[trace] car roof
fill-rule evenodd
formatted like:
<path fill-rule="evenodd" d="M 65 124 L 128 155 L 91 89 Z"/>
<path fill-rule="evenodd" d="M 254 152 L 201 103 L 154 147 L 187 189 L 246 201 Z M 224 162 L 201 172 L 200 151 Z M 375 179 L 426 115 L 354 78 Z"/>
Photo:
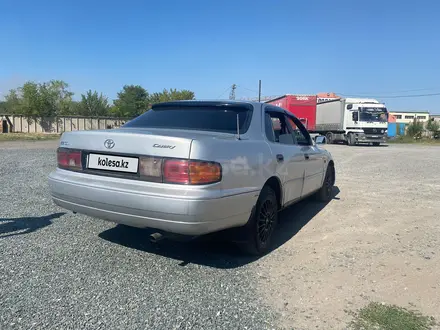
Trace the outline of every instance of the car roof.
<path fill-rule="evenodd" d="M 152 109 L 155 109 L 171 107 L 181 107 L 182 105 L 189 106 L 230 106 L 231 108 L 235 107 L 253 108 L 253 110 L 261 111 L 264 107 L 269 107 L 278 112 L 284 113 L 295 117 L 295 115 L 283 108 L 270 104 L 263 102 L 252 101 L 242 100 L 211 100 L 181 100 L 171 101 L 156 103 L 152 105 Z"/>
<path fill-rule="evenodd" d="M 218 106 L 223 105 L 245 105 L 249 106 L 250 105 L 257 106 L 265 103 L 263 102 L 259 102 L 243 100 L 223 100 L 202 99 L 198 100 L 181 100 L 162 102 L 153 104 L 152 107 L 171 106 L 180 106 L 184 104 L 187 105 L 201 106 L 202 105 Z"/>

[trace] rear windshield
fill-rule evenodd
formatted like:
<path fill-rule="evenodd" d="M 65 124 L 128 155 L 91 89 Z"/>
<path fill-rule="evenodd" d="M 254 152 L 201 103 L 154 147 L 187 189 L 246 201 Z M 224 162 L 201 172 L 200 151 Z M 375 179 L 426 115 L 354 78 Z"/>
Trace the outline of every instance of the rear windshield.
<path fill-rule="evenodd" d="M 235 134 L 237 131 L 237 114 L 239 118 L 239 128 L 240 134 L 245 133 L 249 127 L 252 111 L 247 108 L 237 108 L 231 109 L 227 107 L 218 107 L 220 106 L 208 107 L 194 107 L 166 108 L 152 109 L 126 123 L 123 127 L 132 128 L 155 128 L 180 129 L 210 131 Z"/>

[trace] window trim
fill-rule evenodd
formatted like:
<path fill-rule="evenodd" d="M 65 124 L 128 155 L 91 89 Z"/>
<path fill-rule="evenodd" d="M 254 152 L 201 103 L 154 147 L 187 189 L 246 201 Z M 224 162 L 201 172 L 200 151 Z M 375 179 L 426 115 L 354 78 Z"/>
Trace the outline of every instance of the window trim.
<path fill-rule="evenodd" d="M 313 146 L 313 140 L 310 135 L 308 131 L 298 118 L 291 113 L 281 108 L 276 107 L 272 106 L 266 106 L 264 110 L 263 116 L 264 124 L 263 122 L 264 130 L 264 137 L 268 143 L 272 143 L 277 145 L 288 146 L 300 146 L 298 147 L 307 146 Z M 268 114 L 270 119 L 270 113 L 276 113 L 284 116 L 286 119 L 290 118 L 296 125 L 305 136 L 308 140 L 308 145 L 299 144 L 295 136 L 293 138 L 294 144 L 284 144 L 274 141 L 270 141 L 267 136 L 266 131 L 266 114 Z M 293 129 L 287 119 L 287 123 L 289 129 L 292 133 L 293 136 Z"/>
<path fill-rule="evenodd" d="M 176 105 L 172 104 L 151 109 L 136 117 L 122 125 L 121 128 L 132 129 L 159 129 L 182 130 L 195 131 L 219 133 L 220 134 L 237 134 L 237 130 L 229 132 L 207 129 L 182 127 L 152 126 L 131 126 L 134 120 L 139 120 L 143 116 L 147 116 L 150 111 L 162 112 L 169 111 L 179 111 L 185 112 L 185 109 L 199 111 L 203 111 L 203 108 L 211 108 L 205 111 L 218 111 L 227 110 L 238 113 L 242 112 L 246 113 L 246 118 L 242 124 L 242 127 L 239 133 L 242 135 L 246 134 L 249 130 L 252 122 L 256 113 L 255 109 L 245 105 L 237 104 L 239 105 L 219 104 L 212 104 L 208 103 L 204 104 L 184 105 L 180 104 Z"/>
<path fill-rule="evenodd" d="M 266 130 L 266 115 L 268 115 L 270 120 L 272 120 L 271 113 L 276 114 L 282 116 L 286 118 L 286 114 L 284 110 L 273 106 L 266 106 L 264 112 L 263 116 L 264 122 L 263 124 L 264 128 L 264 137 L 268 143 L 271 143 L 276 145 L 285 146 L 296 146 L 299 144 L 295 144 L 295 138 L 293 135 L 292 129 L 290 125 L 286 119 L 287 129 L 291 131 L 292 137 L 294 143 L 292 144 L 287 144 L 274 141 L 272 141 L 267 137 Z"/>
<path fill-rule="evenodd" d="M 272 119 L 269 112 L 265 112 L 264 115 L 264 123 L 263 121 L 264 127 L 264 135 L 267 141 L 271 143 L 276 143 L 275 140 L 275 132 L 274 134 Z M 267 132 L 268 127 L 266 127 L 270 124 L 271 126 L 271 131 L 272 135 L 271 140 L 268 136 L 268 130 Z M 267 122 L 269 119 L 270 123 Z"/>
<path fill-rule="evenodd" d="M 288 113 L 286 113 L 286 117 L 290 118 L 295 124 L 303 134 L 306 138 L 308 140 L 308 144 L 306 145 L 302 144 L 298 144 L 298 143 L 297 139 L 295 139 L 297 143 L 296 145 L 301 146 L 313 146 L 313 141 L 308 131 L 298 118 L 292 114 Z M 293 127 L 291 127 L 289 128 L 293 131 L 294 130 Z M 290 127 L 290 122 L 289 125 Z"/>

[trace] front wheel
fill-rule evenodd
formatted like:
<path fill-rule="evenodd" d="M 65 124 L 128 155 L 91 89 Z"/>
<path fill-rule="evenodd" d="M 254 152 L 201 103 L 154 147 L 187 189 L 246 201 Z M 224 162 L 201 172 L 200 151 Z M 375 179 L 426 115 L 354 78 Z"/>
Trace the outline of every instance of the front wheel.
<path fill-rule="evenodd" d="M 348 133 L 347 138 L 347 142 L 349 143 L 346 143 L 350 146 L 354 146 L 355 144 L 355 137 L 353 133 Z"/>
<path fill-rule="evenodd" d="M 270 186 L 265 186 L 261 192 L 256 205 L 254 213 L 248 224 L 244 227 L 246 237 L 246 241 L 241 246 L 246 253 L 253 255 L 262 255 L 268 252 L 271 246 L 272 238 L 278 219 L 278 201 L 274 191 Z"/>
<path fill-rule="evenodd" d="M 332 164 L 328 164 L 323 184 L 316 194 L 316 199 L 321 202 L 329 202 L 333 197 L 333 188 L 335 181 L 335 172 L 334 167 Z"/>

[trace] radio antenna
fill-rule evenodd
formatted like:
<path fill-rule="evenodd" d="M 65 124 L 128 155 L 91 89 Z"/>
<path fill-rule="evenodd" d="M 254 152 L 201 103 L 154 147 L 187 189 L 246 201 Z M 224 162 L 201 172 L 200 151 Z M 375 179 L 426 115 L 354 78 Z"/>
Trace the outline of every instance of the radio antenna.
<path fill-rule="evenodd" d="M 237 139 L 240 140 L 240 128 L 239 123 L 240 125 L 239 120 L 239 114 L 237 111 Z"/>

